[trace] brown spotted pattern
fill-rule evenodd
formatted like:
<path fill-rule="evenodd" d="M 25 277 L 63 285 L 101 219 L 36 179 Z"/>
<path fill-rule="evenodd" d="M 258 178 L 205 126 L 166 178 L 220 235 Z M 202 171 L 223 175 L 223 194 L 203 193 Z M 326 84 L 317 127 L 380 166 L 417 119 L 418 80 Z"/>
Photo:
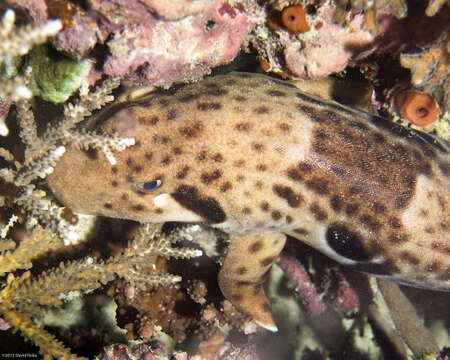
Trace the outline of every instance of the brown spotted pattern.
<path fill-rule="evenodd" d="M 117 165 L 111 166 L 100 153 L 68 149 L 47 181 L 58 198 L 76 211 L 144 221 L 201 221 L 228 232 L 236 238 L 250 233 L 277 234 L 286 233 L 304 241 L 337 260 L 356 269 L 392 278 L 405 283 L 439 289 L 450 289 L 449 196 L 449 162 L 447 150 L 424 135 L 419 136 L 386 120 L 309 95 L 298 90 L 292 84 L 258 75 L 236 73 L 208 78 L 202 82 L 152 94 L 130 106 L 111 111 L 99 126 L 108 133 L 135 138 L 137 144 L 117 154 Z M 267 243 L 251 241 L 231 258 L 235 276 L 251 283 L 241 283 L 241 287 L 259 293 L 258 280 L 252 279 L 253 269 L 248 264 L 248 256 L 260 254 L 252 266 L 257 268 L 259 276 L 269 268 L 278 251 L 266 251 Z M 233 280 L 229 297 L 242 304 L 243 293 L 238 291 L 238 280 Z M 144 191 L 142 184 L 159 179 L 162 185 L 152 191 Z M 261 302 L 260 312 L 267 304 Z"/>

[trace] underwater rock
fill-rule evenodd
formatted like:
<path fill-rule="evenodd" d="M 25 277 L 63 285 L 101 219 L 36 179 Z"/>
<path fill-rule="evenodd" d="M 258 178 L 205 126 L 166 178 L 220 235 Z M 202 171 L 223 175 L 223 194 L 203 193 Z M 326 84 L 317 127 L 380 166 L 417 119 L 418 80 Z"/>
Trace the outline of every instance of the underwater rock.
<path fill-rule="evenodd" d="M 245 1 L 231 5 L 227 2 L 213 1 L 200 13 L 174 21 L 167 21 L 146 15 L 145 21 L 138 21 L 122 26 L 115 31 L 112 38 L 107 44 L 111 54 L 107 58 L 103 69 L 109 76 L 120 76 L 125 78 L 127 82 L 156 85 L 165 85 L 178 81 L 198 79 L 209 72 L 212 67 L 228 63 L 233 60 L 240 50 L 244 38 L 263 16 L 259 6 L 252 1 Z M 105 14 L 111 24 L 121 24 L 122 20 L 114 17 L 110 14 Z"/>

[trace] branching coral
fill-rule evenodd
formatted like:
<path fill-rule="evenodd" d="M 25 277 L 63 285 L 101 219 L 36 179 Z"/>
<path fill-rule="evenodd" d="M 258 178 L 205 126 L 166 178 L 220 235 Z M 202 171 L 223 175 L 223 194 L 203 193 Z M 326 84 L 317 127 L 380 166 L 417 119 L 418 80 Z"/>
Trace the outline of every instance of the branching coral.
<path fill-rule="evenodd" d="M 43 308 L 51 306 L 58 306 L 62 304 L 61 295 L 71 291 L 81 290 L 86 291 L 95 289 L 112 280 L 117 276 L 124 278 L 134 286 L 142 288 L 148 285 L 163 285 L 180 281 L 180 277 L 164 273 L 148 273 L 149 264 L 154 263 L 157 256 L 181 258 L 189 258 L 201 255 L 201 251 L 188 248 L 172 248 L 170 240 L 159 231 L 159 227 L 147 224 L 140 227 L 134 239 L 123 252 L 104 261 L 88 257 L 83 259 L 61 264 L 56 268 L 45 271 L 36 277 L 32 277 L 29 270 L 17 277 L 11 272 L 17 269 L 30 267 L 31 261 L 41 254 L 43 249 L 52 250 L 58 242 L 52 234 L 38 227 L 24 239 L 16 250 L 9 250 L 0 254 L 0 263 L 7 264 L 7 270 L 11 271 L 4 286 L 0 291 L 0 312 L 9 325 L 21 332 L 23 336 L 40 347 L 45 359 L 49 359 L 53 356 L 61 359 L 76 358 L 58 341 L 54 337 L 32 322 L 32 318 L 43 314 Z M 31 251 L 37 247 L 36 243 L 40 244 L 36 251 Z"/>
<path fill-rule="evenodd" d="M 78 101 L 74 104 L 66 104 L 64 111 L 64 117 L 56 127 L 49 127 L 42 137 L 38 136 L 37 125 L 31 108 L 29 84 L 33 75 L 33 67 L 29 65 L 22 76 L 16 74 L 15 62 L 16 58 L 27 53 L 33 45 L 45 42 L 48 37 L 56 34 L 61 28 L 60 20 L 50 21 L 43 25 L 30 25 L 15 29 L 14 25 L 15 13 L 11 10 L 7 10 L 0 24 L 0 65 L 7 77 L 0 79 L 0 98 L 16 102 L 20 130 L 20 137 L 25 146 L 24 161 L 20 162 L 10 151 L 4 148 L 0 148 L 0 156 L 11 166 L 0 169 L 0 177 L 7 183 L 13 184 L 13 188 L 9 190 L 7 196 L 9 204 L 13 203 L 20 208 L 21 213 L 27 212 L 29 216 L 21 220 L 32 226 L 37 220 L 49 227 L 66 241 L 73 241 L 72 224 L 65 220 L 63 215 L 64 209 L 57 206 L 46 197 L 46 192 L 36 187 L 36 180 L 45 178 L 51 172 L 56 162 L 63 153 L 68 144 L 80 148 L 93 148 L 102 150 L 110 162 L 114 162 L 113 151 L 119 151 L 135 143 L 133 139 L 124 139 L 108 137 L 85 131 L 73 129 L 86 117 L 90 115 L 93 110 L 98 109 L 113 99 L 109 94 L 118 84 L 118 80 L 108 80 L 96 91 L 90 93 L 86 83 L 83 84 Z M 3 116 L 0 120 L 0 133 L 5 136 L 8 132 Z M 2 110 L 2 115 L 6 116 L 9 105 Z"/>
<path fill-rule="evenodd" d="M 25 54 L 30 50 L 32 46 L 45 42 L 49 37 L 55 35 L 62 27 L 60 20 L 51 20 L 44 24 L 34 24 L 18 28 L 14 27 L 15 17 L 15 13 L 11 10 L 7 10 L 4 15 L 0 23 L 0 98 L 16 100 L 23 99 L 29 99 L 31 96 L 31 92 L 25 84 L 23 77 L 15 76 L 15 68 L 16 58 Z M 6 136 L 9 131 L 5 123 L 5 116 L 0 116 L 0 135 Z"/>
<path fill-rule="evenodd" d="M 103 151 L 110 163 L 116 162 L 112 151 L 119 151 L 135 143 L 133 138 L 123 138 L 109 137 L 82 130 L 74 130 L 77 124 L 83 121 L 85 117 L 90 115 L 93 110 L 98 109 L 113 99 L 109 94 L 113 88 L 119 84 L 117 80 L 106 80 L 100 88 L 91 93 L 85 83 L 80 90 L 80 99 L 74 104 L 66 104 L 64 111 L 64 119 L 55 127 L 49 127 L 42 137 L 38 137 L 36 124 L 30 103 L 26 100 L 17 101 L 18 118 L 21 129 L 20 136 L 26 147 L 23 163 L 16 161 L 14 156 L 6 149 L 1 149 L 0 155 L 10 164 L 9 168 L 0 169 L 0 175 L 6 182 L 11 183 L 20 190 L 13 192 L 11 201 L 20 207 L 21 211 L 26 210 L 29 215 L 27 219 L 28 225 L 39 221 L 49 227 L 67 241 L 71 241 L 72 237 L 70 225 L 64 218 L 62 213 L 65 209 L 58 206 L 46 197 L 46 191 L 36 188 L 34 183 L 38 178 L 44 178 L 51 173 L 56 162 L 63 154 L 67 145 L 85 149 L 92 148 Z"/>

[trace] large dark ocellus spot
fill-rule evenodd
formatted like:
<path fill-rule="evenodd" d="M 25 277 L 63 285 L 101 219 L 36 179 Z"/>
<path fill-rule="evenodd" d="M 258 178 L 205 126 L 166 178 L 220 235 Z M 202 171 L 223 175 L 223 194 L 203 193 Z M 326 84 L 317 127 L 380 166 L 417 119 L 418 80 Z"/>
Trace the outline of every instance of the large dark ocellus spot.
<path fill-rule="evenodd" d="M 197 188 L 193 186 L 181 185 L 176 190 L 172 195 L 175 200 L 183 206 L 187 208 L 195 213 L 199 215 L 203 218 L 205 222 L 213 224 L 217 223 L 221 223 L 225 221 L 226 216 L 223 210 L 215 199 L 211 197 L 203 196 L 199 193 Z"/>
<path fill-rule="evenodd" d="M 342 256 L 352 260 L 359 261 L 367 261 L 371 259 L 371 255 L 364 246 L 360 235 L 347 229 L 346 225 L 338 224 L 332 224 L 328 229 L 326 233 L 326 239 L 329 246 L 337 253 Z"/>

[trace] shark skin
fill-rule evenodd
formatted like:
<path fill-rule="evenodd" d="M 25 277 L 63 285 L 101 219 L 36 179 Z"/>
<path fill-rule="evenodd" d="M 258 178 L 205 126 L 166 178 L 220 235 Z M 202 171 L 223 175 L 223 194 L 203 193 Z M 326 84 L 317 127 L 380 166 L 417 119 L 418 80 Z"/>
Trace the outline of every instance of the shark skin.
<path fill-rule="evenodd" d="M 203 223 L 228 233 L 232 239 L 219 276 L 219 284 L 224 296 L 243 311 L 251 315 L 257 323 L 273 331 L 277 329 L 262 285 L 273 263 L 284 246 L 287 234 L 297 238 L 339 262 L 354 269 L 405 284 L 450 292 L 449 190 L 450 186 L 448 149 L 428 136 L 402 127 L 388 120 L 302 92 L 290 83 L 265 76 L 245 73 L 231 73 L 208 78 L 201 82 L 160 92 L 110 113 L 99 127 L 107 134 L 135 138 L 135 144 L 116 155 L 117 163 L 113 166 L 98 152 L 68 149 L 48 178 L 48 183 L 58 200 L 76 212 L 155 223 L 171 221 Z"/>

